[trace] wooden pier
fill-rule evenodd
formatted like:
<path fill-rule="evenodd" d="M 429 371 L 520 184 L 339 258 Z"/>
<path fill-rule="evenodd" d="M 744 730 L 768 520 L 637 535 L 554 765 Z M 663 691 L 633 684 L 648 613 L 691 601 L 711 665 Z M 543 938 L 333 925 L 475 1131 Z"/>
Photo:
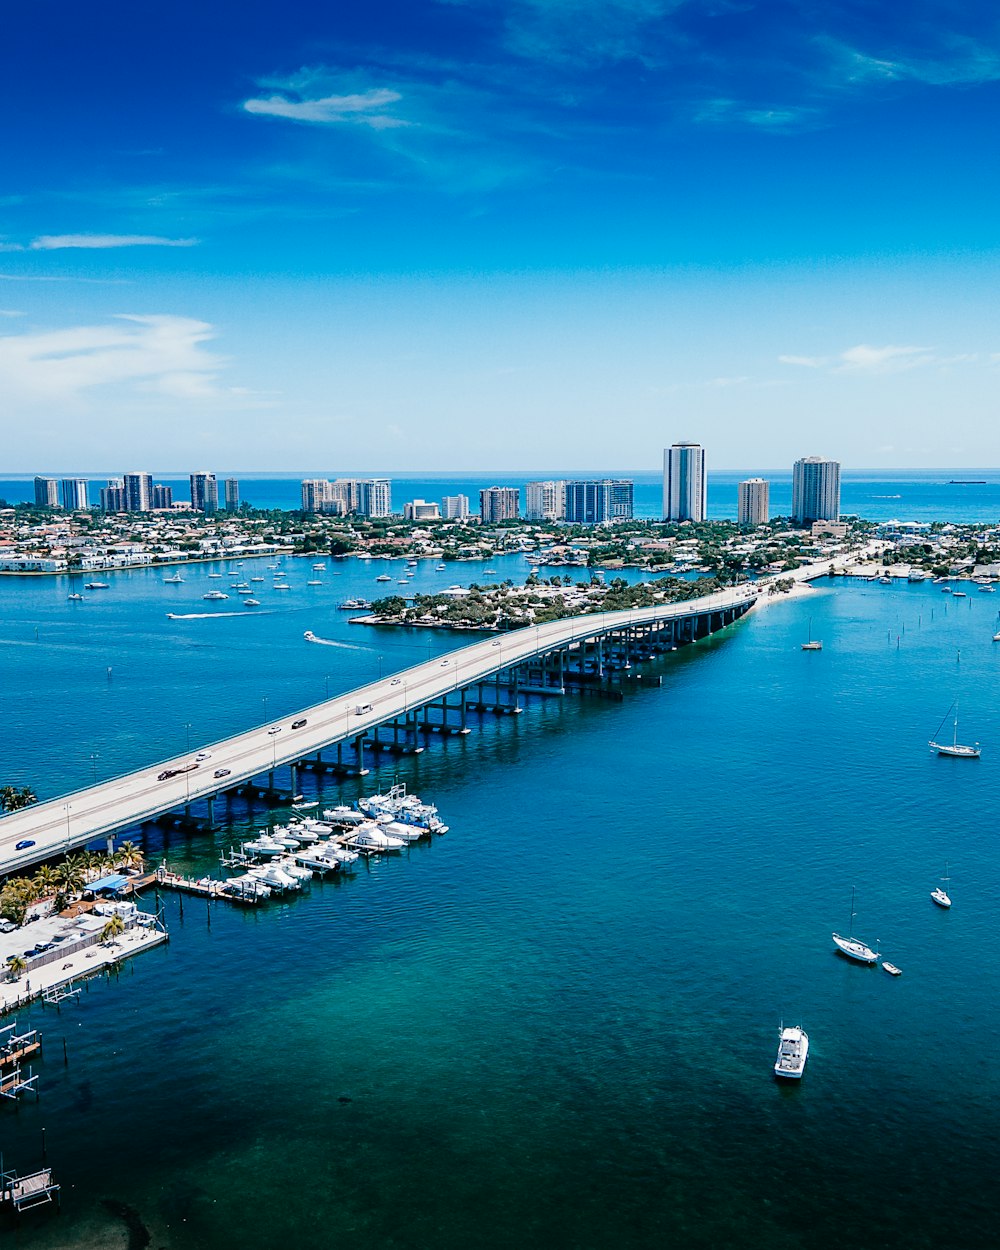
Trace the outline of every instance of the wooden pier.
<path fill-rule="evenodd" d="M 54 1182 L 51 1169 L 43 1168 L 37 1172 L 24 1176 L 19 1176 L 14 1171 L 0 1171 L 0 1208 L 13 1210 L 15 1214 L 19 1215 L 29 1210 L 55 1203 L 58 1207 L 60 1186 Z"/>
<path fill-rule="evenodd" d="M 15 1022 L 0 1029 L 0 1072 L 7 1068 L 18 1068 L 22 1060 L 40 1054 L 42 1047 L 41 1035 L 34 1029 L 18 1036 Z"/>

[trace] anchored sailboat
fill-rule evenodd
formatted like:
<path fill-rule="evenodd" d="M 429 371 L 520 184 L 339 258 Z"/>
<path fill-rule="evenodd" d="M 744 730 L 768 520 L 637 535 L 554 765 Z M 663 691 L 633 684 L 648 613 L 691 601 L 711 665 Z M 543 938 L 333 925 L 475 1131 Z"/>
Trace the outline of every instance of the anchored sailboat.
<path fill-rule="evenodd" d="M 945 888 L 939 887 L 931 892 L 931 898 L 935 904 L 945 909 L 951 908 L 952 904 L 951 900 Z M 942 882 L 947 883 L 950 879 L 947 874 L 948 870 L 948 866 L 946 862 L 945 867 L 945 875 L 941 878 Z"/>
<path fill-rule="evenodd" d="M 979 742 L 969 745 L 959 744 L 957 739 L 958 707 L 957 701 L 953 706 L 955 714 L 953 724 L 953 744 L 942 743 L 933 739 L 929 741 L 929 747 L 939 754 L 959 758 L 978 758 L 982 755 Z M 947 719 L 947 713 L 938 729 L 937 734 Z"/>
<path fill-rule="evenodd" d="M 809 621 L 808 640 L 801 644 L 801 649 L 807 651 L 821 651 L 823 646 L 822 640 L 812 640 L 811 633 L 812 619 L 810 616 Z"/>
<path fill-rule="evenodd" d="M 868 964 L 874 964 L 878 962 L 879 955 L 860 939 L 853 937 L 853 921 L 856 915 L 854 908 L 856 888 L 852 886 L 852 900 L 849 931 L 849 935 L 844 937 L 835 932 L 832 935 L 832 939 L 840 951 L 848 957 L 856 961 Z"/>

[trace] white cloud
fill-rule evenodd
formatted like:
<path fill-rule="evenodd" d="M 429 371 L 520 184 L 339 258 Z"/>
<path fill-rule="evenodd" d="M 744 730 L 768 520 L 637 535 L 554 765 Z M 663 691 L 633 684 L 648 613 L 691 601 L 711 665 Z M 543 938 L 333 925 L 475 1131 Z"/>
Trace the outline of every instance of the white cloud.
<path fill-rule="evenodd" d="M 365 91 L 342 95 L 329 95 L 312 98 L 291 99 L 287 94 L 248 99 L 243 104 L 243 110 L 250 114 L 276 117 L 297 122 L 323 125 L 346 124 L 368 127 L 377 130 L 397 128 L 409 125 L 407 121 L 384 111 L 387 107 L 399 102 L 403 98 L 399 92 L 386 88 L 372 88 Z M 298 93 L 294 84 L 299 80 L 289 80 L 288 90 Z"/>
<path fill-rule="evenodd" d="M 20 310 L 4 309 L 0 309 L 0 317 L 14 318 L 24 316 L 24 312 Z"/>
<path fill-rule="evenodd" d="M 815 369 L 820 368 L 829 363 L 829 358 L 823 357 L 810 357 L 795 355 L 780 355 L 778 359 L 780 363 L 796 366 L 811 368 Z"/>
<path fill-rule="evenodd" d="M 895 373 L 932 365 L 946 366 L 977 361 L 976 353 L 963 353 L 946 356 L 929 347 L 908 345 L 889 345 L 878 347 L 860 343 L 833 356 L 821 356 L 779 355 L 778 360 L 783 364 L 814 369 L 825 369 L 831 372 L 881 374 Z"/>
<path fill-rule="evenodd" d="M 148 235 L 76 234 L 48 235 L 39 236 L 32 240 L 29 246 L 30 250 L 89 249 L 105 249 L 141 246 L 190 247 L 197 245 L 198 240 L 193 238 L 180 238 L 174 239 L 160 236 Z"/>
<path fill-rule="evenodd" d="M 117 315 L 113 323 L 0 336 L 0 391 L 28 402 L 64 401 L 77 399 L 93 388 L 116 386 L 158 392 L 178 398 L 202 398 L 226 393 L 217 386 L 217 375 L 224 359 L 204 349 L 215 333 L 212 325 L 189 318 L 168 315 L 139 316 Z"/>

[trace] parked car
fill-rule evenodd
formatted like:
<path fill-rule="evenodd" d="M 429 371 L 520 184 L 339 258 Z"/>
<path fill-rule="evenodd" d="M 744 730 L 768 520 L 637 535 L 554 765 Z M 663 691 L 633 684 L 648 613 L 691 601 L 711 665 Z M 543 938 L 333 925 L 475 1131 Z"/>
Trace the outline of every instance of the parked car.
<path fill-rule="evenodd" d="M 29 839 L 20 841 L 17 843 L 15 849 L 19 851 L 28 849 L 36 845 L 35 841 Z"/>

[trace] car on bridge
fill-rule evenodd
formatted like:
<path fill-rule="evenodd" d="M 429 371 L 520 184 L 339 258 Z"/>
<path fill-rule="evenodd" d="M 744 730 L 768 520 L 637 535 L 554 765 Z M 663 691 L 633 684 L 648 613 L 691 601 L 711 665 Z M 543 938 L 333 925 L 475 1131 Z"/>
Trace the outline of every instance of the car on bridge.
<path fill-rule="evenodd" d="M 212 758 L 211 752 L 207 751 L 201 751 L 196 755 L 195 759 L 200 762 L 208 760 Z"/>
<path fill-rule="evenodd" d="M 159 774 L 157 780 L 161 781 L 169 779 L 189 772 L 198 769 L 198 763 L 190 763 L 190 764 L 176 768 L 165 770 Z"/>
<path fill-rule="evenodd" d="M 291 729 L 298 729 L 306 726 L 308 721 L 304 718 L 300 718 L 291 724 Z"/>
<path fill-rule="evenodd" d="M 216 778 L 222 778 L 231 775 L 231 770 L 227 768 L 220 768 L 215 771 L 214 776 Z"/>
<path fill-rule="evenodd" d="M 15 845 L 15 850 L 19 851 L 29 849 L 37 844 L 33 840 L 22 840 Z"/>
<path fill-rule="evenodd" d="M 267 731 L 269 736 L 273 736 L 281 732 L 281 726 L 272 726 Z"/>
<path fill-rule="evenodd" d="M 364 704 L 360 704 L 355 707 L 355 715 L 363 715 L 369 712 L 373 711 L 373 704 L 369 703 Z"/>

